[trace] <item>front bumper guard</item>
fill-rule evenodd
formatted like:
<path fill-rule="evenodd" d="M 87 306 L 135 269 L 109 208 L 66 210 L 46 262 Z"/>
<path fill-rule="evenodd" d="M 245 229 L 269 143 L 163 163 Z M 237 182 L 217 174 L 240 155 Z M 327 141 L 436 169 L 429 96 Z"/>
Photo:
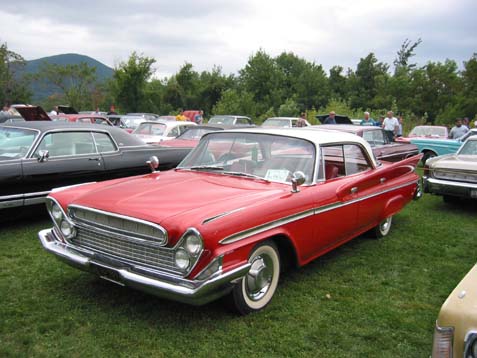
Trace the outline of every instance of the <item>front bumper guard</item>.
<path fill-rule="evenodd" d="M 56 239 L 52 229 L 45 229 L 38 233 L 39 239 L 45 250 L 53 254 L 59 259 L 76 268 L 97 274 L 102 278 L 120 285 L 127 286 L 155 295 L 159 297 L 194 305 L 201 305 L 212 301 L 230 292 L 235 282 L 247 274 L 251 265 L 247 263 L 224 273 L 219 272 L 204 280 L 191 280 L 141 268 L 138 272 L 134 272 L 128 267 L 118 267 L 112 264 L 112 260 L 103 261 L 86 255 L 67 244 L 61 242 Z"/>
<path fill-rule="evenodd" d="M 448 180 L 438 179 L 431 177 L 423 177 L 423 182 L 424 192 L 429 193 L 440 195 L 449 195 L 477 199 L 477 184 L 464 182 L 460 182 Z"/>

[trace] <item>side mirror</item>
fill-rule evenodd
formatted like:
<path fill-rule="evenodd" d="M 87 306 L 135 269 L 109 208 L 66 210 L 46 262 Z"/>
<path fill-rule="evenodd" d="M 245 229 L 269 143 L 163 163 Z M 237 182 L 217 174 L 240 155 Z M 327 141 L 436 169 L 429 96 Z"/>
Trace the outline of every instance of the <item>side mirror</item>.
<path fill-rule="evenodd" d="M 47 150 L 40 150 L 38 153 L 38 159 L 37 157 L 38 162 L 46 162 L 49 157 L 49 151 Z"/>
<path fill-rule="evenodd" d="M 147 162 L 146 163 L 150 168 L 153 173 L 156 171 L 159 166 L 159 158 L 158 160 L 157 156 L 151 156 Z"/>
<path fill-rule="evenodd" d="M 301 171 L 297 171 L 293 173 L 293 176 L 291 180 L 292 184 L 292 193 L 296 193 L 299 192 L 298 187 L 304 184 L 306 180 L 306 175 Z"/>

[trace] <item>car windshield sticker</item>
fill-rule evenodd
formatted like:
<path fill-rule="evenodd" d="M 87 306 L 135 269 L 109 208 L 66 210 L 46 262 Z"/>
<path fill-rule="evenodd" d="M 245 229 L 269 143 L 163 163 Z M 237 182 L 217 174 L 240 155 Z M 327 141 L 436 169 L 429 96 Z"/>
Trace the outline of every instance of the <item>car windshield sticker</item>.
<path fill-rule="evenodd" d="M 288 170 L 284 169 L 268 169 L 266 173 L 265 179 L 272 181 L 285 182 L 286 182 L 288 177 L 289 177 L 290 173 Z"/>

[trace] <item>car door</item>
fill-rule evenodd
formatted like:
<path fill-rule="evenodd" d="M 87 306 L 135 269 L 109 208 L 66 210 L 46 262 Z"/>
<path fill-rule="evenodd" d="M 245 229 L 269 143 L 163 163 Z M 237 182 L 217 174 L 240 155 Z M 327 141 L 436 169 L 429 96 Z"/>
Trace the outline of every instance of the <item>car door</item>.
<path fill-rule="evenodd" d="M 153 155 L 157 155 L 157 151 L 161 148 L 156 146 L 124 147 L 119 147 L 109 133 L 105 132 L 94 131 L 93 134 L 94 140 L 98 151 L 103 159 L 104 169 L 103 175 L 104 179 L 110 179 L 140 174 L 150 172 L 150 168 L 146 165 L 146 161 Z"/>
<path fill-rule="evenodd" d="M 349 238 L 356 230 L 358 210 L 358 203 L 355 202 L 353 196 L 343 192 L 343 186 L 345 186 L 352 180 L 346 174 L 346 161 L 343 144 L 321 146 L 322 170 L 323 182 L 316 186 L 317 207 L 314 214 L 315 228 L 314 234 L 315 240 L 315 252 L 322 252 Z"/>
<path fill-rule="evenodd" d="M 97 152 L 91 131 L 78 131 L 70 130 L 68 131 L 52 131 L 45 134 L 40 141 L 34 150 L 30 158 L 25 160 L 23 164 L 23 169 L 24 181 L 27 191 L 49 191 L 53 188 L 97 180 L 101 178 L 104 168 L 102 156 Z M 42 159 L 42 151 L 48 151 L 48 158 Z"/>
<path fill-rule="evenodd" d="M 33 144 L 39 135 L 39 131 L 25 128 L 8 127 L 0 127 L 0 209 L 23 206 L 24 202 L 25 185 L 23 181 L 23 158 L 27 155 Z"/>

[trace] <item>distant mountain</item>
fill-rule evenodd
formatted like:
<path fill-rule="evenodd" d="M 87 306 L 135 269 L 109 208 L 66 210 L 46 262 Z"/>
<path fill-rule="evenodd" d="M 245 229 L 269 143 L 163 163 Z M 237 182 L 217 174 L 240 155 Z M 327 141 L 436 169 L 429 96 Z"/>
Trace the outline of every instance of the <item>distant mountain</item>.
<path fill-rule="evenodd" d="M 37 73 L 41 64 L 45 62 L 52 64 L 63 65 L 72 65 L 79 64 L 84 61 L 89 66 L 96 67 L 96 75 L 101 82 L 112 77 L 113 73 L 113 69 L 94 59 L 88 56 L 77 54 L 62 54 L 60 55 L 50 56 L 28 61 L 26 61 L 26 65 L 23 71 L 18 75 Z M 43 85 L 33 82 L 30 88 L 33 94 L 33 102 L 40 101 L 55 93 L 55 86 Z"/>

